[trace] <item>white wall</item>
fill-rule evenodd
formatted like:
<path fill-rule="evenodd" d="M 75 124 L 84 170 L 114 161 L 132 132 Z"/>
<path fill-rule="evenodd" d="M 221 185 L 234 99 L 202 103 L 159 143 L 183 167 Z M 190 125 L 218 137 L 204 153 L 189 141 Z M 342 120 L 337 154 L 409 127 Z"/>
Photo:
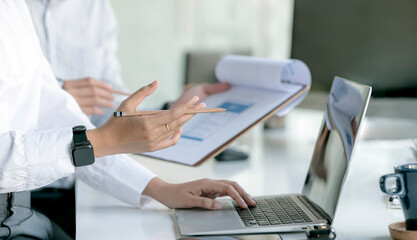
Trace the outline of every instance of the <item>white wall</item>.
<path fill-rule="evenodd" d="M 183 80 L 185 52 L 189 49 L 207 50 L 211 49 L 220 50 L 248 48 L 257 56 L 281 58 L 289 57 L 289 51 L 292 23 L 293 0 L 111 0 L 116 16 L 119 21 L 119 55 L 122 67 L 122 75 L 126 84 L 132 91 L 156 79 L 160 81 L 161 85 L 157 93 L 150 97 L 147 103 L 149 105 L 159 104 L 167 100 L 173 100 L 181 93 Z"/>

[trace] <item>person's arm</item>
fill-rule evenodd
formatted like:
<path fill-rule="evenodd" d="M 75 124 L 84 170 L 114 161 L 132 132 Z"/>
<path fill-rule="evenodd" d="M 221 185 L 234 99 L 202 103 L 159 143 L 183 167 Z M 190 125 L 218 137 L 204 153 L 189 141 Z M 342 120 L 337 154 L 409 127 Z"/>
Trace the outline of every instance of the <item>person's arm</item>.
<path fill-rule="evenodd" d="M 116 109 L 127 96 L 119 92 L 128 94 L 130 92 L 121 79 L 120 68 L 120 64 L 117 55 L 117 23 L 109 1 L 105 0 L 96 6 L 98 6 L 101 13 L 96 20 L 99 21 L 97 35 L 97 37 L 101 43 L 99 47 L 102 51 L 102 55 L 100 61 L 102 65 L 96 66 L 102 71 L 97 79 L 88 76 L 82 79 L 63 80 L 63 89 L 70 93 L 77 101 L 84 113 L 90 116 L 91 121 L 97 126 L 101 126 L 109 118 L 115 107 Z M 114 93 L 115 89 L 119 93 Z"/>
<path fill-rule="evenodd" d="M 152 198 L 142 194 L 144 189 L 155 176 L 153 173 L 125 155 L 110 155 L 112 156 L 99 157 L 93 165 L 76 168 L 75 173 L 77 177 L 92 187 L 105 192 L 133 206 L 140 207 Z M 70 127 L 76 125 L 82 124 L 91 130 L 94 128 L 75 102 L 66 92 L 59 88 L 57 84 L 46 79 L 43 87 L 40 117 L 40 122 L 44 125 L 39 127 L 47 128 Z M 157 83 L 145 87 L 134 96 L 141 99 L 150 94 L 157 88 Z M 117 118 L 113 121 L 134 120 L 141 124 L 140 118 L 135 118 L 125 119 Z M 94 140 L 90 139 L 96 153 L 99 147 L 94 142 Z M 132 132 L 126 132 L 127 139 Z M 127 101 L 124 105 L 129 106 L 131 102 Z M 145 132 L 138 131 L 139 136 Z M 60 106 L 59 112 L 55 109 Z M 171 128 L 175 129 L 174 124 Z M 53 102 L 50 101 L 53 97 Z"/>
<path fill-rule="evenodd" d="M 113 90 L 129 93 L 128 89 L 124 84 L 121 78 L 120 69 L 120 64 L 116 55 L 117 49 L 117 23 L 109 1 L 105 0 L 100 5 L 99 3 L 102 19 L 99 20 L 100 24 L 97 27 L 102 31 L 97 31 L 99 35 L 98 38 L 101 43 L 100 47 L 103 51 L 102 60 L 102 65 L 98 66 L 102 71 L 101 76 L 97 79 L 87 76 L 83 79 L 69 80 L 63 79 L 63 89 L 70 93 L 77 101 L 84 113 L 91 115 L 100 115 L 94 122 L 99 125 L 103 124 L 115 107 L 118 107 L 122 101 L 126 98 L 126 96 L 113 93 Z"/>
<path fill-rule="evenodd" d="M 128 156 L 123 154 L 120 154 L 97 158 L 95 163 L 89 166 L 76 168 L 75 173 L 76 177 L 95 189 L 105 192 L 126 203 L 139 208 L 149 202 L 153 198 L 142 194 L 143 191 L 148 184 L 156 175 L 148 169 Z"/>
<path fill-rule="evenodd" d="M 176 144 L 181 134 L 181 126 L 192 117 L 189 115 L 184 115 L 185 110 L 192 108 L 199 98 L 195 97 L 167 113 L 144 117 L 125 117 L 119 118 L 113 117 L 103 126 L 88 132 L 89 138 L 95 148 L 96 156 L 103 156 L 116 153 L 131 152 L 138 152 L 161 149 Z M 139 184 L 132 188 L 143 190 L 142 194 L 136 194 L 134 199 L 138 199 L 139 204 L 131 203 L 136 206 L 140 206 L 147 200 L 145 196 L 149 196 L 172 208 L 204 207 L 210 209 L 219 209 L 221 206 L 214 198 L 227 195 L 232 197 L 243 208 L 256 205 L 255 201 L 236 183 L 224 180 L 218 181 L 205 179 L 197 181 L 180 184 L 169 184 L 160 179 L 149 174 L 147 179 L 143 181 L 132 182 L 132 186 Z M 134 111 L 144 98 L 154 92 L 157 86 L 157 82 L 142 88 L 122 103 L 118 111 Z M 95 178 L 94 186 L 106 190 L 114 194 L 116 192 L 111 185 L 103 187 L 103 172 Z M 170 134 L 165 132 L 164 123 L 171 121 L 169 124 L 173 129 L 179 129 L 171 138 Z M 100 172 L 101 167 L 93 166 L 82 171 L 88 172 L 83 176 L 89 176 L 88 170 L 97 168 L 96 172 Z M 105 162 L 111 167 L 113 162 L 109 160 Z M 140 134 L 147 129 L 147 135 Z M 122 178 L 129 178 L 129 176 L 122 176 L 119 174 Z M 116 194 L 116 197 L 122 198 L 122 196 Z M 204 104 L 200 104 L 199 107 L 204 107 Z"/>
<path fill-rule="evenodd" d="M 70 94 L 76 100 L 78 104 L 81 108 L 84 113 L 88 115 L 104 115 L 105 113 L 104 108 L 113 109 L 116 105 L 113 103 L 114 97 L 112 93 L 112 86 L 109 84 L 98 80 L 93 78 L 88 77 L 81 79 L 65 81 L 64 79 L 62 88 Z"/>
<path fill-rule="evenodd" d="M 110 3 L 108 0 L 104 0 L 99 4 L 100 6 L 101 14 L 98 26 L 100 30 L 97 32 L 97 36 L 101 44 L 100 46 L 102 53 L 101 63 L 98 67 L 101 71 L 98 79 L 104 83 L 109 84 L 113 90 L 117 90 L 117 93 L 113 92 L 113 100 L 110 99 L 115 107 L 118 107 L 127 97 L 125 94 L 131 93 L 122 80 L 120 69 L 120 63 L 117 54 L 118 42 L 117 37 L 118 29 L 117 22 Z M 91 115 L 90 119 L 94 125 L 99 126 L 104 124 L 114 111 L 114 108 L 102 107 L 98 106 L 96 110 L 100 111 L 100 115 Z M 142 110 L 144 106 L 140 106 Z"/>
<path fill-rule="evenodd" d="M 70 158 L 70 143 L 72 139 L 72 132 L 70 128 L 57 129 L 48 131 L 30 132 L 26 133 L 18 130 L 8 129 L 4 129 L 4 125 L 8 125 L 7 121 L 13 121 L 13 119 L 8 119 L 2 118 L 1 121 L 3 128 L 0 134 L 0 166 L 1 170 L 0 181 L 0 193 L 14 192 L 32 190 L 49 184 L 58 179 L 74 173 L 74 168 Z"/>
<path fill-rule="evenodd" d="M 117 23 L 109 1 L 105 0 L 95 6 L 100 9 L 95 9 L 101 13 L 91 17 L 99 23 L 96 26 L 96 37 L 100 43 L 99 47 L 102 52 L 100 62 L 102 63 L 96 67 L 101 70 L 98 76 L 86 76 L 80 79 L 61 79 L 63 83 L 62 88 L 72 95 L 77 101 L 84 113 L 88 115 L 102 115 L 104 118 L 96 117 L 94 122 L 100 125 L 109 117 L 109 113 L 124 100 L 126 96 L 114 93 L 113 89 L 125 93 L 129 93 L 128 89 L 124 84 L 121 78 L 120 69 L 120 64 L 116 55 L 117 47 Z"/>
<path fill-rule="evenodd" d="M 70 145 L 72 138 L 72 132 L 71 128 L 57 128 L 53 130 L 40 129 L 36 130 L 36 123 L 39 122 L 38 115 L 39 105 L 35 104 L 28 104 L 28 108 L 17 109 L 12 103 L 21 103 L 16 106 L 23 106 L 22 101 L 28 101 L 32 100 L 37 103 L 40 92 L 37 84 L 32 90 L 26 87 L 25 77 L 33 77 L 29 81 L 37 81 L 40 76 L 31 75 L 23 71 L 24 69 L 14 69 L 12 62 L 9 57 L 11 52 L 5 51 L 11 48 L 6 41 L 0 41 L 0 50 L 9 54 L 0 55 L 0 109 L 1 113 L 0 120 L 0 193 L 23 191 L 35 189 L 46 185 L 58 179 L 74 173 L 74 168 L 70 158 Z M 38 66 L 28 68 L 38 70 L 40 75 L 45 68 L 45 63 L 37 60 Z M 13 77 L 11 69 L 17 72 L 23 70 L 21 78 Z M 29 56 L 33 57 L 34 53 L 29 51 Z M 53 98 L 50 105 L 54 104 Z M 28 121 L 33 121 L 32 126 Z M 53 114 L 48 117 L 53 118 Z"/>
<path fill-rule="evenodd" d="M 129 93 L 128 89 L 124 84 L 121 78 L 120 69 L 120 64 L 116 55 L 117 47 L 117 23 L 113 13 L 109 1 L 103 1 L 101 10 L 103 18 L 99 27 L 102 29 L 100 40 L 103 45 L 101 47 L 103 51 L 102 61 L 103 65 L 99 67 L 102 69 L 101 78 L 97 79 L 87 76 L 86 78 L 73 80 L 64 80 L 62 88 L 72 95 L 80 106 L 84 113 L 91 115 L 102 115 L 100 125 L 109 117 L 109 113 L 119 106 L 126 96 L 114 93 L 113 89 L 125 93 Z"/>
<path fill-rule="evenodd" d="M 150 152 L 162 149 L 176 144 L 180 138 L 183 125 L 195 115 L 193 114 L 186 114 L 187 111 L 194 108 L 201 108 L 206 107 L 204 103 L 196 104 L 199 97 L 194 97 L 177 107 L 166 112 L 148 116 L 122 117 L 111 117 L 103 126 L 87 131 L 87 135 L 95 149 L 95 156 L 98 157 L 115 154 L 126 153 L 135 153 Z M 122 103 L 116 111 L 136 111 L 137 107 L 144 99 L 155 91 L 158 86 L 158 81 L 154 82 L 138 90 Z"/>
<path fill-rule="evenodd" d="M 142 195 L 143 190 L 151 179 L 156 176 L 152 172 L 147 169 L 127 156 L 123 155 L 114 155 L 98 158 L 93 165 L 75 168 L 75 173 L 76 177 L 95 189 L 103 191 L 133 206 L 140 207 L 152 198 Z M 51 77 L 47 77 L 43 80 L 41 99 L 41 110 L 39 113 L 39 124 L 38 129 L 41 131 L 51 129 L 68 128 L 68 137 L 66 144 L 70 143 L 72 139 L 72 134 L 71 127 L 80 124 L 84 125 L 89 129 L 93 129 L 94 127 L 86 116 L 82 112 L 79 106 L 69 94 L 61 89 Z M 69 146 L 64 150 L 62 152 L 70 152 Z M 59 159 L 63 161 L 69 161 L 70 155 L 65 159 Z M 53 149 L 57 145 L 53 142 Z"/>
<path fill-rule="evenodd" d="M 215 200 L 218 197 L 229 196 L 236 201 L 239 206 L 243 208 L 248 208 L 248 206 L 255 206 L 256 202 L 238 183 L 226 180 L 220 180 L 204 179 L 178 184 L 170 184 L 156 177 L 150 181 L 143 193 L 144 194 L 150 196 L 170 208 L 187 208 L 200 207 L 208 209 L 217 210 L 221 209 L 222 206 L 220 202 Z"/>

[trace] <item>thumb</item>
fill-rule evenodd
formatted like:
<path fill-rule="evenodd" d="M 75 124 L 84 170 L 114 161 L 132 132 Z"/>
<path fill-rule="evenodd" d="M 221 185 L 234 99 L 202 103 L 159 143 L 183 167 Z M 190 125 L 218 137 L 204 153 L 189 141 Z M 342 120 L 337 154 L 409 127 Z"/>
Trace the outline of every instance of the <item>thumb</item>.
<path fill-rule="evenodd" d="M 230 84 L 228 83 L 217 83 L 215 84 L 210 84 L 204 85 L 204 91 L 208 94 L 212 94 L 222 92 L 228 90 L 230 88 Z"/>
<path fill-rule="evenodd" d="M 122 108 L 125 108 L 134 111 L 136 111 L 137 107 L 146 97 L 150 95 L 156 90 L 159 85 L 159 83 L 156 79 L 155 81 L 148 85 L 141 88 L 135 92 L 124 101 L 123 100 Z"/>
<path fill-rule="evenodd" d="M 213 199 L 212 199 L 205 197 L 200 197 L 194 196 L 193 199 L 193 206 L 195 207 L 199 207 L 207 209 L 217 210 L 221 209 L 222 205 L 221 203 Z"/>

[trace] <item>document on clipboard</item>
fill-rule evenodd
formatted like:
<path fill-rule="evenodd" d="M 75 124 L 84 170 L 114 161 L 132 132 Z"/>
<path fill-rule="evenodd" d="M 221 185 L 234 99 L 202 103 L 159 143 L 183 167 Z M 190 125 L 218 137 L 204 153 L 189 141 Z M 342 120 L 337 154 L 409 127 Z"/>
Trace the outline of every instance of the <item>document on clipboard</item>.
<path fill-rule="evenodd" d="M 275 114 L 283 116 L 302 101 L 310 89 L 311 81 L 311 75 L 307 66 L 301 60 L 277 60 L 243 56 L 230 55 L 221 59 L 216 67 L 216 77 L 221 82 L 227 82 L 231 84 L 231 88 L 224 92 L 212 95 L 204 100 L 208 108 L 224 108 L 228 111 L 218 113 L 198 114 L 183 126 L 182 136 L 176 145 L 159 151 L 142 154 L 146 156 L 193 166 L 199 165 L 206 160 L 217 155 L 238 137 L 257 124 Z"/>

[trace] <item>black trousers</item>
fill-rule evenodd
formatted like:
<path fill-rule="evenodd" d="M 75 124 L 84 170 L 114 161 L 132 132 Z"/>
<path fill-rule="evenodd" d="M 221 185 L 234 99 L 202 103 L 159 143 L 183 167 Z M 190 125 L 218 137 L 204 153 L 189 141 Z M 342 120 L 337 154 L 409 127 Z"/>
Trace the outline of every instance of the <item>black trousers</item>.
<path fill-rule="evenodd" d="M 70 240 L 74 238 L 69 236 L 56 224 L 43 214 L 31 208 L 31 191 L 24 191 L 22 192 L 17 192 L 0 194 L 0 239 L 27 240 L 50 240 Z"/>
<path fill-rule="evenodd" d="M 60 227 L 70 238 L 75 239 L 76 233 L 76 220 L 75 191 L 74 187 L 70 189 L 64 189 L 46 188 L 36 191 L 32 191 L 31 196 L 31 205 L 33 209 L 43 214 L 49 218 L 52 222 Z"/>

